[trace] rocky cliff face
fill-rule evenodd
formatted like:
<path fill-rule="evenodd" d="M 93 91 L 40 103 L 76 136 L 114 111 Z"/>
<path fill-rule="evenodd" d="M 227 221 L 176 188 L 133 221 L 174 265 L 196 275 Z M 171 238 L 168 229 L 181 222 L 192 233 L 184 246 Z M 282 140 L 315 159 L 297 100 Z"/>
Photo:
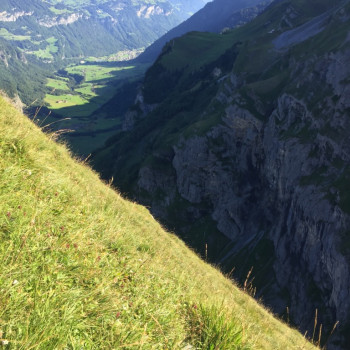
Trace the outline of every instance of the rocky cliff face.
<path fill-rule="evenodd" d="M 18 11 L 14 11 L 11 13 L 10 13 L 6 11 L 2 11 L 1 13 L 0 11 L 0 22 L 16 22 L 18 18 L 25 16 L 30 16 L 34 13 L 32 12 Z"/>
<path fill-rule="evenodd" d="M 337 108 L 337 113 L 323 120 L 311 113 L 304 102 L 289 94 L 283 94 L 278 98 L 276 107 L 265 121 L 261 121 L 245 109 L 229 102 L 235 94 L 234 86 L 229 90 L 226 97 L 228 105 L 222 118 L 222 123 L 203 135 L 180 140 L 173 148 L 174 154 L 172 165 L 175 171 L 176 190 L 190 205 L 187 211 L 192 212 L 191 204 L 205 203 L 212 209 L 211 215 L 219 230 L 233 243 L 233 247 L 219 259 L 221 265 L 238 255 L 244 250 L 254 255 L 254 249 L 263 239 L 272 242 L 274 255 L 272 266 L 273 276 L 260 286 L 258 293 L 279 313 L 283 313 L 288 306 L 292 320 L 303 329 L 311 331 L 316 308 L 321 316 L 319 322 L 329 327 L 337 320 L 346 325 L 350 311 L 350 280 L 349 265 L 342 249 L 342 236 L 349 228 L 349 217 L 339 206 L 339 191 L 331 186 L 328 193 L 312 177 L 321 176 L 330 180 L 339 176 L 340 169 L 335 166 L 334 161 L 343 167 L 349 164 L 349 144 L 345 137 L 336 140 L 323 133 L 328 124 L 333 128 L 346 130 L 350 127 L 346 110 L 349 106 L 349 86 L 341 82 L 345 76 L 350 76 L 349 50 L 341 55 L 326 57 L 318 64 L 328 68 L 317 70 L 333 88 L 338 100 L 336 105 L 327 99 L 328 112 Z M 165 192 L 169 202 L 174 196 L 173 181 L 169 181 L 161 172 L 152 172 L 148 166 L 140 169 L 138 187 L 150 193 L 155 193 L 159 189 Z M 313 137 L 305 142 L 301 142 L 299 134 L 306 129 Z M 153 204 L 154 211 L 160 216 L 165 203 Z M 252 260 L 259 264 L 259 256 L 253 256 Z M 329 200 L 329 195 L 334 195 L 335 202 Z M 286 136 L 293 128 L 294 135 Z M 251 266 L 259 271 L 262 266 Z"/>
<path fill-rule="evenodd" d="M 278 313 L 287 315 L 290 321 L 312 337 L 315 317 L 317 313 L 317 337 L 322 323 L 322 339 L 329 349 L 346 349 L 350 341 L 348 333 L 350 310 L 349 236 L 350 220 L 350 144 L 349 140 L 350 120 L 350 50 L 346 17 L 350 10 L 348 5 L 327 13 L 323 28 L 310 35 L 309 26 L 301 23 L 308 33 L 298 30 L 298 38 L 284 48 L 269 46 L 259 51 L 256 46 L 271 36 L 270 43 L 278 41 L 281 33 L 271 34 L 281 25 L 279 21 L 266 28 L 266 16 L 261 19 L 266 31 L 266 36 L 238 46 L 229 53 L 234 67 L 228 74 L 223 60 L 201 66 L 198 74 L 193 67 L 189 68 L 192 79 L 200 74 L 202 80 L 185 85 L 186 77 L 180 78 L 181 90 L 188 87 L 187 93 L 175 93 L 138 122 L 131 133 L 119 137 L 124 140 L 104 151 L 104 159 L 111 165 L 104 173 L 115 177 L 117 186 L 150 207 L 152 213 L 202 252 L 205 244 L 211 258 L 228 270 L 235 268 L 235 276 L 243 282 L 250 269 L 257 296 Z M 295 7 L 290 11 L 290 3 L 282 1 L 281 19 L 288 13 L 300 13 Z M 198 93 L 205 85 L 216 92 L 208 103 L 208 92 Z M 159 85 L 164 73 L 157 69 Z M 222 75 L 203 74 L 220 70 Z M 331 36 L 335 32 L 344 34 L 337 38 Z M 165 67 L 166 57 L 158 59 Z M 174 100 L 182 102 L 177 110 Z M 244 29 L 236 38 L 245 37 Z M 336 331 L 331 335 L 333 327 L 338 320 Z M 199 96 L 201 109 L 197 109 Z M 147 123 L 155 127 L 147 129 Z M 126 150 L 126 144 L 134 151 Z M 134 145 L 127 143 L 133 138 Z"/>

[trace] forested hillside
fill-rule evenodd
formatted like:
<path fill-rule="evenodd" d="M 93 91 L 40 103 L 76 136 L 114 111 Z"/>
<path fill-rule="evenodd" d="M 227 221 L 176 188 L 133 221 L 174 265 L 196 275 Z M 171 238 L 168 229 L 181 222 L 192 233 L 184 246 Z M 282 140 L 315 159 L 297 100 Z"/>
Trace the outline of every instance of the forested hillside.
<path fill-rule="evenodd" d="M 230 0 L 217 0 L 209 3 L 203 8 L 188 19 L 162 36 L 146 49 L 136 60 L 140 62 L 153 62 L 157 58 L 165 44 L 171 40 L 184 34 L 192 31 L 196 31 L 220 33 L 221 31 L 240 26 L 251 21 L 255 17 L 266 8 L 266 6 L 273 0 L 238 0 L 234 1 Z"/>
<path fill-rule="evenodd" d="M 13 47 L 6 41 L 0 38 L 0 90 L 4 91 L 11 97 L 19 96 L 23 103 L 29 105 L 37 100 L 41 100 L 45 95 L 46 76 L 48 75 L 48 71 L 42 66 L 38 60 L 26 56 L 19 50 Z"/>
<path fill-rule="evenodd" d="M 168 0 L 149 1 L 145 0 L 108 1 L 102 0 L 95 1 L 85 0 L 76 2 L 51 0 L 44 2 L 37 0 L 30 1 L 18 0 L 3 0 L 0 5 L 0 37 L 9 41 L 27 54 L 35 56 L 47 63 L 58 62 L 71 59 L 82 59 L 88 56 L 98 57 L 124 50 L 131 50 L 143 48 L 150 44 L 164 33 L 190 16 L 191 12 L 199 9 L 205 4 L 204 0 L 191 1 L 191 6 L 185 5 L 182 1 Z"/>

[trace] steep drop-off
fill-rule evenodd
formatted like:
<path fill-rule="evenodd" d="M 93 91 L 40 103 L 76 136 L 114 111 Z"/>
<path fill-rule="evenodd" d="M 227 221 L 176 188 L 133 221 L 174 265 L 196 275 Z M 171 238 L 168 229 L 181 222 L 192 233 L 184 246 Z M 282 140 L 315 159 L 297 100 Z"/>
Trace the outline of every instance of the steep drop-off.
<path fill-rule="evenodd" d="M 36 349 L 128 349 L 208 349 L 211 345 L 220 350 L 287 349 L 316 349 L 297 332 L 276 319 L 215 269 L 202 261 L 176 237 L 164 231 L 145 208 L 127 201 L 105 184 L 85 165 L 74 161 L 65 147 L 54 142 L 54 134 L 44 135 L 41 130 L 0 97 L 0 348 L 21 350 Z"/>
<path fill-rule="evenodd" d="M 350 341 L 348 330 L 350 315 L 349 233 L 350 223 L 349 170 L 350 52 L 349 29 L 350 7 L 348 1 L 319 1 L 282 0 L 275 3 L 248 25 L 222 35 L 191 33 L 166 45 L 162 54 L 146 75 L 144 86 L 135 106 L 127 115 L 125 129 L 132 130 L 111 138 L 104 148 L 95 154 L 95 166 L 108 178 L 114 177 L 114 182 L 123 192 L 149 206 L 154 214 L 203 254 L 230 270 L 235 267 L 235 276 L 243 282 L 249 270 L 258 295 L 279 314 L 286 313 L 300 329 L 312 334 L 316 312 L 318 324 L 323 324 L 323 341 L 327 338 L 337 321 L 339 325 L 329 344 L 329 349 L 346 349 Z"/>

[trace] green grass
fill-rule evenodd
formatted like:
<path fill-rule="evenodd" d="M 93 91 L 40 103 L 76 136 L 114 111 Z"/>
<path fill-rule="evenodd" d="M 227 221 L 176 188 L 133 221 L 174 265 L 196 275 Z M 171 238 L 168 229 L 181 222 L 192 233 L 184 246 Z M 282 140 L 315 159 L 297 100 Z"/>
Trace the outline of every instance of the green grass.
<path fill-rule="evenodd" d="M 8 342 L 7 349 L 182 349 L 191 344 L 197 349 L 314 349 L 301 335 L 276 319 L 214 268 L 203 262 L 176 237 L 164 231 L 145 208 L 124 200 L 118 193 L 98 180 L 98 176 L 85 165 L 74 161 L 65 147 L 52 142 L 53 135 L 44 136 L 40 130 L 4 100 L 0 99 L 0 332 L 1 342 Z"/>
<path fill-rule="evenodd" d="M 57 39 L 53 37 L 50 37 L 45 40 L 48 44 L 45 49 L 41 49 L 33 51 L 29 51 L 26 53 L 35 55 L 37 58 L 44 59 L 53 59 L 53 55 L 58 52 L 58 46 L 56 46 Z"/>
<path fill-rule="evenodd" d="M 88 104 L 89 101 L 83 98 L 79 95 L 67 94 L 59 95 L 59 96 L 47 94 L 45 98 L 45 102 L 46 102 L 50 105 L 50 109 L 55 110 L 64 107 L 80 106 L 81 105 Z"/>
<path fill-rule="evenodd" d="M 54 78 L 49 78 L 47 83 L 47 87 L 48 87 L 59 90 L 69 90 L 67 83 L 68 82 L 61 78 L 52 79 Z"/>
<path fill-rule="evenodd" d="M 221 350 L 247 350 L 251 348 L 242 344 L 242 329 L 238 326 L 234 320 L 227 320 L 225 313 L 223 312 L 223 308 L 218 309 L 216 306 L 209 307 L 201 305 L 199 307 L 195 304 L 188 309 L 189 318 L 189 322 L 191 329 L 191 334 L 190 343 L 194 345 L 196 349 Z"/>
<path fill-rule="evenodd" d="M 94 129 L 92 131 L 92 135 L 86 135 L 86 134 L 79 136 L 75 136 L 68 133 L 69 141 L 69 148 L 78 155 L 83 149 L 83 155 L 87 156 L 98 148 L 102 147 L 107 139 L 113 136 L 116 132 L 114 128 L 120 126 L 121 120 L 110 120 L 111 126 L 110 124 L 111 129 L 106 131 L 102 131 L 98 130 L 106 123 L 97 123 L 93 125 Z"/>
<path fill-rule="evenodd" d="M 17 35 L 10 33 L 7 29 L 3 28 L 0 28 L 0 37 L 1 37 L 7 40 L 14 41 L 21 41 L 30 40 L 31 38 L 31 36 L 25 35 Z"/>
<path fill-rule="evenodd" d="M 117 62 L 126 61 L 136 57 L 144 51 L 144 48 L 138 48 L 140 49 L 125 50 L 114 53 L 107 56 L 99 57 L 90 56 L 85 59 L 88 62 L 94 63 L 97 62 Z"/>
<path fill-rule="evenodd" d="M 71 74 L 78 74 L 84 76 L 86 82 L 92 82 L 104 80 L 109 80 L 116 76 L 115 72 L 121 72 L 119 73 L 125 76 L 130 75 L 127 73 L 123 73 L 124 70 L 130 70 L 136 68 L 133 66 L 122 67 L 116 66 L 104 66 L 101 64 L 92 65 L 94 64 L 89 65 L 80 65 L 69 67 L 66 70 Z"/>
<path fill-rule="evenodd" d="M 75 88 L 75 91 L 81 93 L 82 95 L 93 96 L 97 96 L 95 92 L 95 85 L 91 84 L 82 84 L 80 88 Z M 96 87 L 100 87 L 102 86 L 98 86 Z"/>
<path fill-rule="evenodd" d="M 114 88 L 103 85 L 95 88 L 103 91 L 99 95 L 94 91 L 92 91 L 93 87 L 90 85 L 74 90 L 80 94 L 75 94 L 70 91 L 65 94 L 59 95 L 55 95 L 47 94 L 44 101 L 48 104 L 50 109 L 59 114 L 65 117 L 88 117 L 102 105 L 108 101 L 113 95 Z"/>
<path fill-rule="evenodd" d="M 47 80 L 47 86 L 49 91 L 44 100 L 50 110 L 62 118 L 70 118 L 69 120 L 59 121 L 49 118 L 45 115 L 41 117 L 44 125 L 54 122 L 54 125 L 60 129 L 67 129 L 76 131 L 80 134 L 76 136 L 67 135 L 72 149 L 78 154 L 87 155 L 97 148 L 102 147 L 105 141 L 115 133 L 115 129 L 121 126 L 121 116 L 110 115 L 105 113 L 99 113 L 99 109 L 105 104 L 111 100 L 126 81 L 130 82 L 140 78 L 149 65 L 125 66 L 105 62 L 100 64 L 71 66 L 66 70 L 71 74 L 85 75 L 85 78 L 81 84 L 77 84 L 68 78 L 59 76 Z"/>
<path fill-rule="evenodd" d="M 72 66 L 67 68 L 68 74 L 78 74 L 85 77 L 83 84 L 73 86 L 72 92 L 62 77 L 58 77 L 55 79 L 48 79 L 47 87 L 67 92 L 65 94 L 57 95 L 50 93 L 46 95 L 45 101 L 54 112 L 65 117 L 86 117 L 91 115 L 101 106 L 112 98 L 119 83 L 125 79 L 131 80 L 139 78 L 146 69 L 146 65 L 134 66 L 118 66 L 114 64 L 102 64 Z"/>
<path fill-rule="evenodd" d="M 49 10 L 53 13 L 57 15 L 66 14 L 73 12 L 67 9 L 58 9 L 53 6 L 51 6 L 50 8 L 49 6 Z"/>
<path fill-rule="evenodd" d="M 206 64 L 215 60 L 235 43 L 233 40 L 234 37 L 232 32 L 225 35 L 222 35 L 211 33 L 191 32 L 180 38 L 170 41 L 166 47 L 171 50 L 171 54 L 164 55 L 161 59 L 161 64 L 169 70 L 181 69 L 185 67 L 189 70 L 193 69 L 197 69 Z"/>

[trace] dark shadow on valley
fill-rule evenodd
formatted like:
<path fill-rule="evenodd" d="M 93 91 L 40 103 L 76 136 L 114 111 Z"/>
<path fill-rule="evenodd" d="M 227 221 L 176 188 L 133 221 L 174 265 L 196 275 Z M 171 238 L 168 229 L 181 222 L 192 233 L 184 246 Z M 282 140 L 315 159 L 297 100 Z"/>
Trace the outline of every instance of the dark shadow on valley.
<path fill-rule="evenodd" d="M 97 80 L 98 84 L 108 83 L 107 87 L 98 87 L 93 90 L 97 96 L 90 98 L 89 102 L 83 105 L 64 107 L 60 108 L 58 113 L 46 106 L 32 106 L 25 111 L 31 119 L 35 119 L 35 123 L 41 127 L 45 132 L 51 132 L 66 129 L 71 129 L 65 134 L 69 136 L 63 138 L 68 139 L 74 137 L 89 136 L 93 137 L 99 134 L 113 131 L 117 131 L 121 129 L 123 118 L 128 108 L 134 103 L 141 78 L 135 80 L 130 82 L 130 71 L 128 73 L 129 77 L 120 78 L 121 71 L 111 72 L 111 75 L 118 76 L 118 80 L 114 81 L 110 78 L 105 80 Z M 110 94 L 111 96 L 106 102 L 102 99 L 104 94 Z M 57 95 L 60 96 L 62 91 L 56 90 Z M 73 90 L 71 95 L 78 95 Z M 84 98 L 84 93 L 80 95 Z M 114 118 L 115 123 L 111 122 Z M 63 94 L 67 95 L 67 91 Z"/>

